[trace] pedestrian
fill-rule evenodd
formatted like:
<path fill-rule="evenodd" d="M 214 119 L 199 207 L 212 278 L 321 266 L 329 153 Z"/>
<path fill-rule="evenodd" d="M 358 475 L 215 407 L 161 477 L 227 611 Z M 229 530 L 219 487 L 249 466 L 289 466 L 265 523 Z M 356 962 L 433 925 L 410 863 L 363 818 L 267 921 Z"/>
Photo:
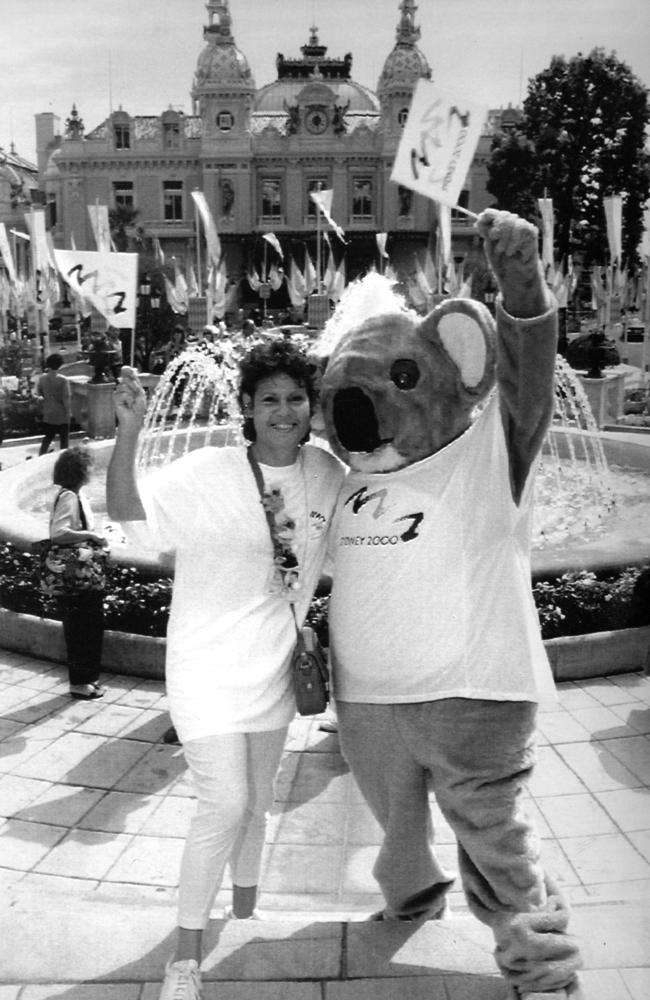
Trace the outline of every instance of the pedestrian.
<path fill-rule="evenodd" d="M 166 680 L 171 719 L 178 734 L 195 788 L 197 806 L 185 846 L 179 882 L 178 936 L 174 958 L 168 965 L 160 1000 L 196 1000 L 200 995 L 201 939 L 227 862 L 230 866 L 233 886 L 232 905 L 225 914 L 239 920 L 255 918 L 267 812 L 273 802 L 273 784 L 283 751 L 288 725 L 296 711 L 289 667 L 297 631 L 290 604 L 293 600 L 298 626 L 303 622 L 323 565 L 327 533 L 344 468 L 332 454 L 307 442 L 315 399 L 313 369 L 303 352 L 280 336 L 252 346 L 241 360 L 238 397 L 244 418 L 243 432 L 250 446 L 199 448 L 136 482 L 135 455 L 145 409 L 144 394 L 132 369 L 125 369 L 114 400 L 119 426 L 107 477 L 108 514 L 116 521 L 144 520 L 165 548 L 175 549 L 175 574 L 167 639 Z M 265 506 L 273 510 L 279 537 L 295 558 L 289 579 L 300 586 L 292 590 L 274 560 L 268 524 L 250 461 L 259 463 L 265 490 Z"/>
<path fill-rule="evenodd" d="M 58 597 L 61 614 L 67 654 L 70 694 L 74 699 L 91 700 L 101 698 L 106 690 L 99 682 L 104 629 L 103 594 L 101 590 L 78 589 Z M 54 465 L 53 482 L 60 488 L 54 501 L 50 518 L 49 536 L 51 541 L 61 545 L 72 546 L 85 542 L 93 542 L 106 547 L 106 539 L 95 530 L 94 515 L 88 498 L 83 489 L 89 481 L 94 462 L 92 451 L 86 446 L 75 446 L 60 453 Z"/>
<path fill-rule="evenodd" d="M 62 354 L 54 353 L 48 356 L 45 363 L 46 370 L 39 378 L 37 384 L 37 395 L 42 398 L 42 419 L 44 435 L 39 452 L 39 456 L 47 453 L 51 444 L 58 435 L 60 440 L 60 447 L 62 451 L 68 448 L 70 418 L 71 414 L 71 393 L 69 381 L 59 370 L 63 362 Z"/>

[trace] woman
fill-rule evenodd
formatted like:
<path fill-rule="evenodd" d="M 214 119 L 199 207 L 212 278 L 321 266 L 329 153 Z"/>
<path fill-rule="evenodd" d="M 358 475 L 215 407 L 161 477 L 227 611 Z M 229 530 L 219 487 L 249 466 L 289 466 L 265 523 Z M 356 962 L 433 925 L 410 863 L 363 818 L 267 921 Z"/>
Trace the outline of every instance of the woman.
<path fill-rule="evenodd" d="M 59 597 L 67 656 L 71 697 L 76 699 L 91 700 L 101 698 L 106 689 L 98 683 L 100 671 L 104 626 L 103 591 L 81 590 Z M 94 462 L 92 451 L 88 447 L 76 446 L 61 452 L 54 465 L 53 481 L 60 489 L 54 501 L 50 521 L 50 540 L 67 546 L 88 540 L 106 546 L 105 538 L 94 530 L 94 519 L 92 509 L 82 489 L 89 481 Z"/>
<path fill-rule="evenodd" d="M 295 639 L 292 600 L 299 625 L 304 619 L 324 561 L 326 536 L 344 469 L 327 451 L 306 443 L 315 401 L 313 370 L 299 349 L 279 336 L 254 345 L 240 362 L 239 402 L 244 416 L 244 435 L 263 475 L 266 497 L 272 502 L 278 531 L 293 550 L 291 577 L 299 589 L 291 589 L 277 576 L 270 533 L 246 447 L 200 448 L 136 483 L 134 459 L 145 408 L 145 398 L 134 371 L 124 368 L 115 399 L 119 430 L 107 477 L 108 516 L 119 521 L 146 520 L 162 546 L 176 550 L 175 575 L 167 640 L 166 681 L 172 719 L 196 787 L 197 809 L 189 830 L 180 873 L 178 936 L 174 961 L 169 963 L 160 1000 L 196 1000 L 200 994 L 201 940 L 227 861 L 231 869 L 234 896 L 227 914 L 241 920 L 254 917 L 266 821 L 289 722 L 295 713 L 289 666 Z"/>

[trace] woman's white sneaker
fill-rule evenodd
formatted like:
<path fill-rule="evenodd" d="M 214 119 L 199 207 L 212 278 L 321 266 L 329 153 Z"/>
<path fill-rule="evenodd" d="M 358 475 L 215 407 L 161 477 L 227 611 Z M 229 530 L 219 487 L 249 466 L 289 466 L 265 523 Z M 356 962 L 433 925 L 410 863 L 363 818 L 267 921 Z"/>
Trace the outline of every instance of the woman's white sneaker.
<path fill-rule="evenodd" d="M 159 1000 L 201 1000 L 201 981 L 198 962 L 192 959 L 168 963 L 165 972 L 165 978 Z"/>

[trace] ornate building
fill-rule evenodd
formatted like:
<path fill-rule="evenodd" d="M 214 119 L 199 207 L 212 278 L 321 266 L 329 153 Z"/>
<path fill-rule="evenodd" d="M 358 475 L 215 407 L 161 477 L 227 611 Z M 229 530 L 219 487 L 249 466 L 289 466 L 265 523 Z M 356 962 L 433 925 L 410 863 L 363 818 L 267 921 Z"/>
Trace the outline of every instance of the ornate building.
<path fill-rule="evenodd" d="M 274 232 L 286 254 L 303 263 L 306 246 L 314 257 L 316 210 L 309 192 L 319 187 L 333 190 L 332 216 L 346 232 L 346 245 L 331 237 L 335 256 L 345 255 L 349 279 L 378 261 L 375 234 L 388 233 L 387 247 L 394 267 L 413 271 L 414 253 L 429 244 L 436 225 L 436 206 L 429 200 L 391 183 L 389 178 L 414 87 L 420 78 L 432 78 L 432 71 L 420 47 L 414 0 L 400 0 L 395 45 L 386 57 L 375 93 L 352 79 L 353 55 L 331 58 L 313 26 L 299 57 L 276 56 L 277 79 L 258 89 L 246 57 L 236 45 L 228 0 L 207 0 L 208 20 L 191 90 L 192 115 L 170 108 L 156 116 L 142 116 L 120 109 L 87 133 L 74 107 L 59 141 L 53 115 L 37 115 L 38 152 L 56 245 L 95 249 L 86 205 L 97 203 L 136 210 L 138 227 L 148 236 L 157 238 L 165 253 L 186 261 L 194 260 L 196 227 L 192 189 L 203 190 L 216 222 L 231 278 L 239 281 L 250 266 L 260 266 L 266 244 L 261 235 Z M 488 204 L 485 163 L 491 135 L 502 113 L 492 113 L 459 202 L 477 213 Z M 472 229 L 466 217 L 455 212 L 452 249 L 459 260 L 472 250 Z"/>

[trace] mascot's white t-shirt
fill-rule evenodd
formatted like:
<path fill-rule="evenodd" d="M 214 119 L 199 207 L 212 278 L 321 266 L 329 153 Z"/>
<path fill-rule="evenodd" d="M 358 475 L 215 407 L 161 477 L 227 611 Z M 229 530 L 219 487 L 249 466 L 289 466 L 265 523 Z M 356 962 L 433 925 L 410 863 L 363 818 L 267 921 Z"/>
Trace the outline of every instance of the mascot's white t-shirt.
<path fill-rule="evenodd" d="M 349 473 L 342 490 L 329 544 L 335 561 L 330 611 L 330 647 L 336 699 L 344 701 L 376 703 L 407 703 L 454 697 L 506 700 L 555 701 L 555 691 L 531 591 L 529 549 L 532 496 L 532 473 L 518 507 L 511 498 L 506 443 L 496 394 L 466 433 L 432 456 L 400 470 L 383 474 Z"/>
<path fill-rule="evenodd" d="M 172 720 L 182 742 L 226 732 L 265 731 L 284 727 L 296 713 L 289 669 L 290 654 L 295 642 L 295 627 L 288 602 L 267 592 L 273 557 L 269 530 L 245 448 L 207 448 L 192 452 L 144 478 L 138 485 L 149 525 L 162 548 L 175 550 L 175 577 L 167 637 L 166 682 Z M 304 585 L 296 602 L 297 621 L 303 621 L 325 557 L 327 531 L 343 475 L 343 465 L 319 447 L 306 445 L 295 464 L 286 468 L 262 467 L 266 488 L 281 487 L 287 511 L 294 519 L 297 554 L 303 566 Z"/>

